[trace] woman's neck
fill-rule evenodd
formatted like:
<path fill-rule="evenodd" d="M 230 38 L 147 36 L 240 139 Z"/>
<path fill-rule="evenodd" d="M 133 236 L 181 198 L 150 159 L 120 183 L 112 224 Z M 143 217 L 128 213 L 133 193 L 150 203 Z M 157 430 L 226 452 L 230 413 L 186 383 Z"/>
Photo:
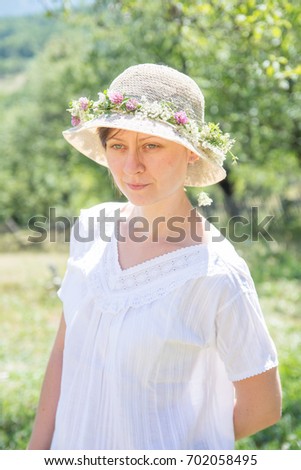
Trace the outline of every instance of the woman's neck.
<path fill-rule="evenodd" d="M 203 223 L 202 218 L 193 207 L 184 191 L 169 200 L 160 201 L 152 205 L 146 206 L 135 206 L 130 203 L 127 205 L 126 218 L 127 216 L 126 229 L 127 234 L 131 236 L 131 232 L 138 229 L 139 234 L 145 234 L 149 240 L 155 240 L 164 243 L 168 243 L 176 239 L 182 241 L 184 245 L 189 244 L 195 241 L 194 234 L 198 234 L 196 240 L 200 242 L 203 231 Z"/>

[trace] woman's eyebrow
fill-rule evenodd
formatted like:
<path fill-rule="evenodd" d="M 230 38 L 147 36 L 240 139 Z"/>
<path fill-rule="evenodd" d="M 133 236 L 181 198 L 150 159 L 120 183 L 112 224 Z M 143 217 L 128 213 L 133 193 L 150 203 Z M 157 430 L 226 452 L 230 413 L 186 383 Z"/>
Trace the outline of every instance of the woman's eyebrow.
<path fill-rule="evenodd" d="M 154 135 L 150 135 L 148 136 L 143 138 L 139 138 L 139 140 L 143 141 L 145 140 L 152 139 L 156 139 L 160 140 L 160 137 Z"/>
<path fill-rule="evenodd" d="M 160 138 L 156 136 L 150 136 L 152 135 L 142 138 L 138 138 L 139 141 L 143 141 L 151 139 L 157 139 L 159 140 Z M 112 140 L 114 140 L 123 141 L 124 139 L 116 137 L 114 135 L 109 137 L 108 136 L 107 141 Z"/>
<path fill-rule="evenodd" d="M 123 140 L 122 138 L 115 137 L 114 135 L 112 136 L 107 138 L 107 141 L 112 140 L 124 141 Z"/>

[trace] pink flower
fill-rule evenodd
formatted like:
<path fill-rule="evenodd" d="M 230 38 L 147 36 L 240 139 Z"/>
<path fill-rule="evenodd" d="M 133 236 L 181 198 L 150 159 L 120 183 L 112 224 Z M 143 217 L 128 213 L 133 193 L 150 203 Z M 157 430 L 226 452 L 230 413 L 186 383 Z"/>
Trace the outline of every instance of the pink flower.
<path fill-rule="evenodd" d="M 122 103 L 124 99 L 122 93 L 118 92 L 109 92 L 108 94 L 109 98 L 112 103 L 117 105 Z"/>
<path fill-rule="evenodd" d="M 78 101 L 79 101 L 81 109 L 83 110 L 87 110 L 88 106 L 89 106 L 89 102 L 88 98 L 84 97 L 80 97 Z"/>
<path fill-rule="evenodd" d="M 190 121 L 189 120 L 185 112 L 186 111 L 178 111 L 180 112 L 176 112 L 174 116 L 175 119 L 178 124 L 186 124 Z"/>
<path fill-rule="evenodd" d="M 80 124 L 81 122 L 80 118 L 76 117 L 77 116 L 72 116 L 71 119 L 71 123 L 73 127 L 74 125 L 74 127 Z"/>
<path fill-rule="evenodd" d="M 129 99 L 126 104 L 126 109 L 129 111 L 134 111 L 136 110 L 139 103 L 138 102 L 136 99 L 132 98 L 133 99 Z"/>

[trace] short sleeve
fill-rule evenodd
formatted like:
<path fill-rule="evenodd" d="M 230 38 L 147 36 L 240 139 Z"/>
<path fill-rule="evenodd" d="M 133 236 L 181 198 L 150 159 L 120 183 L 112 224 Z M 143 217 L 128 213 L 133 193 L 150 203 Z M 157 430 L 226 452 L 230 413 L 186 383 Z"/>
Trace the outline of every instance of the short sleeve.
<path fill-rule="evenodd" d="M 269 333 L 262 313 L 257 294 L 255 289 L 251 289 L 238 292 L 227 302 L 221 307 L 218 313 L 216 321 L 216 335 L 218 352 L 225 366 L 229 380 L 236 381 L 244 379 L 264 372 L 278 365 L 277 352 L 272 339 Z"/>
<path fill-rule="evenodd" d="M 65 273 L 60 288 L 57 293 L 58 297 L 62 302 L 66 324 L 68 322 L 77 310 L 86 292 L 86 284 L 84 275 L 77 261 L 81 259 L 87 248 L 87 243 L 84 242 L 85 238 L 85 230 L 81 218 L 78 218 L 71 229 L 70 238 L 70 250 Z"/>
<path fill-rule="evenodd" d="M 93 256 L 93 247 L 96 246 L 100 238 L 100 223 L 103 219 L 103 211 L 106 210 L 106 216 L 111 216 L 113 211 L 119 208 L 120 203 L 113 203 L 112 202 L 99 204 L 87 209 L 82 209 L 71 230 L 70 237 L 70 252 L 64 277 L 60 288 L 57 293 L 62 302 L 66 323 L 70 322 L 84 303 L 89 291 L 87 283 L 87 276 L 86 271 L 88 259 Z M 104 226 L 102 228 L 106 231 Z"/>

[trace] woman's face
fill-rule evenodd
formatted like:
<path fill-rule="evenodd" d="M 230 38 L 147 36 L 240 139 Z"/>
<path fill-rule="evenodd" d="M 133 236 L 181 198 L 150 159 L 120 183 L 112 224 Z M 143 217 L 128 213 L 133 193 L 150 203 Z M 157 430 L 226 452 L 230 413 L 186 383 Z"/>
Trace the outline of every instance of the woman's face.
<path fill-rule="evenodd" d="M 183 192 L 184 183 L 187 171 L 187 164 L 195 160 L 197 156 L 181 145 L 162 138 L 140 133 L 129 131 L 112 129 L 109 133 L 106 142 L 106 154 L 109 168 L 112 174 L 116 184 L 120 190 L 132 204 L 140 206 L 153 204 Z"/>

